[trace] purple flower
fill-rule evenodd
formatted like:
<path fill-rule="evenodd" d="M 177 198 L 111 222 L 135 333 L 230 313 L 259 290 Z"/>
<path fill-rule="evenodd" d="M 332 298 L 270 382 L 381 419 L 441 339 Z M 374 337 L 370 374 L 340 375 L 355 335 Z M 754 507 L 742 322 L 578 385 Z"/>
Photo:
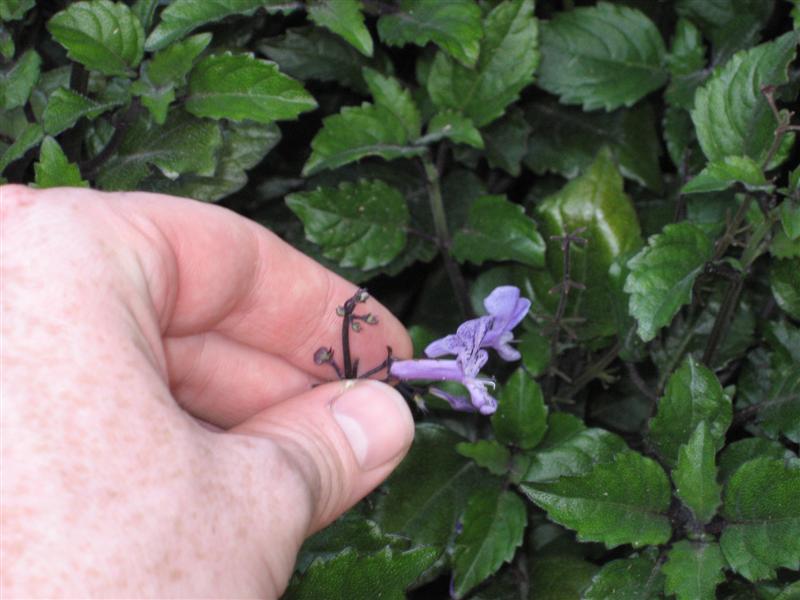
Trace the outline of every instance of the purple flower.
<path fill-rule="evenodd" d="M 487 391 L 487 386 L 494 388 L 494 382 L 490 379 L 479 377 L 479 372 L 488 360 L 488 354 L 484 348 L 494 348 L 503 360 L 517 360 L 521 354 L 509 345 L 513 338 L 512 329 L 524 318 L 530 307 L 530 301 L 520 297 L 519 289 L 513 286 L 502 286 L 495 289 L 483 302 L 490 315 L 466 321 L 459 326 L 456 332 L 432 343 L 424 350 L 429 359 L 392 361 L 390 368 L 391 375 L 403 380 L 416 380 L 457 381 L 466 387 L 470 395 L 470 399 L 460 396 L 455 396 L 436 388 L 429 389 L 432 394 L 445 400 L 456 410 L 479 412 L 486 415 L 494 413 L 498 403 Z M 455 355 L 455 359 L 436 359 L 446 355 Z"/>
<path fill-rule="evenodd" d="M 525 317 L 530 308 L 530 300 L 520 297 L 520 290 L 514 286 L 501 286 L 494 289 L 484 300 L 484 305 L 489 315 L 467 321 L 458 328 L 457 332 L 435 341 L 428 345 L 425 350 L 426 356 L 434 358 L 450 354 L 459 355 L 465 351 L 470 351 L 475 347 L 476 337 L 481 336 L 477 346 L 484 348 L 493 348 L 503 360 L 511 361 L 520 359 L 520 353 L 509 344 L 513 339 L 512 329 Z"/>

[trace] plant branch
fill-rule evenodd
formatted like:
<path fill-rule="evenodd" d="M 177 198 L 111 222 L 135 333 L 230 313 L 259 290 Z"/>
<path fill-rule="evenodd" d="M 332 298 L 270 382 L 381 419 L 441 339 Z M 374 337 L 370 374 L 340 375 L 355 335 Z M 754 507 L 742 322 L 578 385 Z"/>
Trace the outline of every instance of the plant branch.
<path fill-rule="evenodd" d="M 63 149 L 70 162 L 76 163 L 80 162 L 81 148 L 85 130 L 85 119 L 80 119 L 76 125 L 64 135 L 63 142 Z M 70 78 L 70 88 L 82 96 L 86 95 L 88 89 L 89 73 L 80 63 L 73 62 L 71 67 Z"/>
<path fill-rule="evenodd" d="M 564 398 L 571 398 L 593 380 L 604 373 L 606 369 L 618 356 L 621 349 L 621 343 L 618 341 L 594 362 L 588 365 L 586 369 L 577 377 L 574 380 L 571 386 L 562 396 Z"/>
<path fill-rule="evenodd" d="M 439 179 L 439 170 L 434 164 L 430 153 L 426 153 L 421 158 L 426 177 L 428 192 L 428 196 L 436 234 L 437 243 L 450 283 L 452 287 L 463 319 L 469 318 L 472 314 L 466 283 L 461 272 L 450 251 L 452 243 L 448 228 Z"/>
<path fill-rule="evenodd" d="M 93 179 L 96 175 L 100 167 L 117 151 L 123 140 L 128 130 L 140 113 L 142 108 L 138 98 L 134 98 L 124 113 L 115 120 L 115 131 L 108 143 L 95 157 L 83 162 L 79 166 L 81 171 L 86 179 Z"/>
<path fill-rule="evenodd" d="M 791 118 L 796 114 L 790 110 L 782 114 L 776 105 L 774 97 L 775 90 L 775 86 L 768 85 L 762 86 L 761 91 L 769 105 L 777 124 L 772 143 L 761 165 L 762 169 L 766 171 L 769 165 L 780 147 L 787 132 L 797 129 L 791 123 Z"/>

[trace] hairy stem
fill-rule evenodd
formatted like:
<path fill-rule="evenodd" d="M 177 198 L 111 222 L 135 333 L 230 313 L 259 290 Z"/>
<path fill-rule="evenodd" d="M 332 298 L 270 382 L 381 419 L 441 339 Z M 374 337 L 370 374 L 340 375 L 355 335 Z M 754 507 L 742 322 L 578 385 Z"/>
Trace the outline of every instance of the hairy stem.
<path fill-rule="evenodd" d="M 588 365 L 581 375 L 575 378 L 572 385 L 563 395 L 564 398 L 571 398 L 589 383 L 602 374 L 605 370 L 618 356 L 621 349 L 621 343 L 618 341 L 594 362 Z"/>
<path fill-rule="evenodd" d="M 421 160 L 425 171 L 428 190 L 428 196 L 439 249 L 447 274 L 458 304 L 462 319 L 472 317 L 466 283 L 458 266 L 450 253 L 451 239 L 447 224 L 446 217 L 439 180 L 439 171 L 433 162 L 430 154 L 424 154 Z"/>

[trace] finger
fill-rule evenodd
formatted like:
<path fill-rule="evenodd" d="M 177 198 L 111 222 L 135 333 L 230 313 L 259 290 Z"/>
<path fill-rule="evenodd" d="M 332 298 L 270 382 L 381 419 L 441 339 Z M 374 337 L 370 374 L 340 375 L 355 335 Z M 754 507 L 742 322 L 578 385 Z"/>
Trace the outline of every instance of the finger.
<path fill-rule="evenodd" d="M 313 364 L 314 350 L 324 346 L 340 350 L 341 320 L 335 309 L 354 294 L 356 287 L 291 247 L 263 227 L 217 206 L 157 194 L 129 193 L 117 205 L 134 223 L 143 212 L 150 224 L 135 223 L 148 237 L 147 249 L 158 248 L 157 256 L 147 261 L 153 274 L 150 287 L 164 333 L 175 338 L 214 330 L 242 343 L 282 357 L 291 363 L 320 377 L 328 378 L 328 367 Z M 369 312 L 377 316 L 378 324 L 366 327 L 354 340 L 354 347 L 363 367 L 370 368 L 384 360 L 389 345 L 397 356 L 411 356 L 411 344 L 404 327 L 385 307 L 371 299 L 359 307 L 359 313 Z"/>
<path fill-rule="evenodd" d="M 307 536 L 331 522 L 380 484 L 399 463 L 408 451 L 414 435 L 414 424 L 408 407 L 400 394 L 391 387 L 376 381 L 362 380 L 324 384 L 302 395 L 269 408 L 236 428 L 232 432 L 269 439 L 282 448 L 287 458 L 287 467 L 295 476 L 289 487 L 289 506 L 306 508 L 293 510 L 284 514 L 285 527 L 292 529 L 299 543 Z M 257 448 L 253 455 L 257 462 L 259 454 Z M 273 480 L 270 487 L 277 487 Z"/>
<path fill-rule="evenodd" d="M 170 388 L 178 403 L 193 416 L 225 429 L 235 426 L 276 403 L 308 391 L 319 380 L 281 358 L 239 343 L 217 333 L 212 332 L 177 338 L 166 338 L 164 344 Z"/>

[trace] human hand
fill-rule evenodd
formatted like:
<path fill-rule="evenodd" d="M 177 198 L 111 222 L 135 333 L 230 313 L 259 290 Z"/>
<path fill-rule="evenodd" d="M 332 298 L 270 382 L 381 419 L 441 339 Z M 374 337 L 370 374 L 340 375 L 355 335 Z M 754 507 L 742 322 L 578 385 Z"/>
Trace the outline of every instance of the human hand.
<path fill-rule="evenodd" d="M 339 347 L 341 323 L 334 310 L 356 289 L 259 226 L 219 207 L 166 196 L 140 193 L 109 194 L 79 189 L 32 190 L 19 186 L 0 186 L 0 221 L 2 225 L 2 417 L 3 597 L 278 597 L 288 582 L 299 546 L 308 535 L 326 525 L 379 484 L 403 458 L 413 438 L 413 421 L 401 396 L 389 386 L 373 381 L 318 383 L 331 378 L 330 366 L 313 364 L 313 351 L 322 346 Z M 412 352 L 404 327 L 373 299 L 366 307 L 380 322 L 354 340 L 362 365 L 380 364 L 389 345 L 401 359 Z M 202 421 L 226 431 L 213 432 Z"/>

